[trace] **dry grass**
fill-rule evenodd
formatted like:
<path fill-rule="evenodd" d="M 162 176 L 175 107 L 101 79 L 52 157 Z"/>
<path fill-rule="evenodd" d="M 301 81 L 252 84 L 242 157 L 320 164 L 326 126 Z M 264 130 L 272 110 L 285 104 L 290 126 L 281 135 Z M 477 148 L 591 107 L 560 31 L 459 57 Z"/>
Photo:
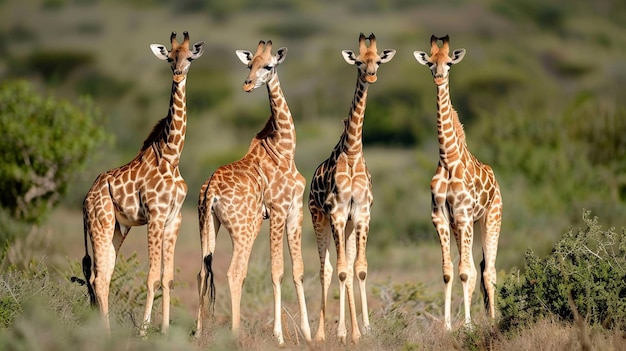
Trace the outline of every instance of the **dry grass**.
<path fill-rule="evenodd" d="M 453 310 L 456 323 L 452 333 L 443 331 L 441 304 L 442 285 L 439 276 L 439 249 L 434 246 L 394 247 L 382 252 L 370 250 L 376 258 L 371 260 L 368 293 L 372 331 L 357 345 L 342 345 L 336 340 L 337 294 L 336 280 L 331 288 L 327 342 L 307 345 L 298 329 L 299 318 L 292 280 L 286 278 L 283 287 L 283 326 L 287 350 L 305 349 L 314 350 L 505 350 L 620 350 L 626 348 L 626 341 L 620 332 L 563 323 L 556 320 L 544 320 L 520 330 L 504 334 L 492 329 L 476 297 L 473 308 L 475 327 L 469 330 L 463 328 L 459 285 L 454 288 Z M 277 346 L 272 336 L 272 290 L 269 277 L 269 256 L 266 236 L 267 228 L 260 234 L 254 249 L 242 300 L 242 333 L 237 340 L 230 333 L 230 302 L 225 274 L 230 256 L 229 236 L 223 232 L 218 238 L 216 260 L 217 305 L 214 320 L 199 339 L 190 336 L 194 328 L 197 299 L 195 278 L 200 261 L 195 224 L 190 218 L 184 223 L 177 249 L 176 265 L 178 269 L 174 294 L 177 302 L 172 314 L 172 330 L 166 338 L 158 334 L 159 304 L 155 306 L 153 320 L 155 324 L 147 342 L 133 335 L 132 320 L 114 324 L 114 339 L 91 345 L 86 340 L 99 333 L 99 326 L 90 319 L 77 330 L 65 330 L 57 325 L 53 328 L 56 335 L 47 342 L 51 345 L 68 345 L 68 339 L 78 339 L 77 343 L 95 350 L 114 348 L 125 349 L 173 349 L 274 350 Z M 23 255 L 38 256 L 44 249 L 47 262 L 60 262 L 59 256 L 68 256 L 70 260 L 77 261 L 82 257 L 81 219 L 79 211 L 57 210 L 53 215 L 50 226 L 41 230 L 52 235 L 45 247 L 27 247 L 22 245 Z M 305 241 L 306 265 L 305 287 L 312 331 L 317 329 L 320 289 L 317 274 L 317 258 L 310 239 Z M 9 334 L 23 329 L 32 335 L 39 335 L 56 324 L 50 316 L 42 316 L 42 311 L 29 312 L 33 307 L 27 308 L 24 318 L 7 330 Z M 136 228 L 122 250 L 124 256 L 137 251 L 139 259 L 145 261 L 145 228 Z M 40 301 L 35 303 L 50 306 L 69 303 L 62 301 Z M 4 342 L 14 343 L 16 339 L 4 339 L 0 334 L 0 345 Z M 68 269 L 53 263 L 53 270 L 62 271 Z M 187 218 L 195 216 L 192 210 L 184 210 Z M 45 338 L 36 340 L 30 345 L 43 344 Z M 290 277 L 290 270 L 288 266 L 284 277 Z M 67 232 L 70 227 L 76 228 L 75 233 Z M 69 291 L 76 295 L 75 287 L 70 287 Z M 128 316 L 116 316 L 122 319 L 133 319 Z M 67 295 L 54 295 L 57 299 Z M 51 346 L 42 349 L 55 349 Z"/>

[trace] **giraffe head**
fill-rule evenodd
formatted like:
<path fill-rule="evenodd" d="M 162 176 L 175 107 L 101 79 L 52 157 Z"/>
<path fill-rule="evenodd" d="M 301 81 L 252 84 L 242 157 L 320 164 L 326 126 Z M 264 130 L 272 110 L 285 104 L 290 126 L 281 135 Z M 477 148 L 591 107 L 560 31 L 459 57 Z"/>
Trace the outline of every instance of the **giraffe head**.
<path fill-rule="evenodd" d="M 449 71 L 452 65 L 461 61 L 465 55 L 466 49 L 458 49 L 454 50 L 451 57 L 449 55 L 449 36 L 447 35 L 441 38 L 438 38 L 433 35 L 431 37 L 431 51 L 430 55 L 422 51 L 414 51 L 414 55 L 417 61 L 421 64 L 429 67 L 433 76 L 436 85 L 442 85 L 448 81 Z M 441 40 L 443 44 L 440 48 L 437 44 L 437 40 Z"/>
<path fill-rule="evenodd" d="M 350 50 L 343 50 L 342 54 L 346 62 L 349 64 L 358 66 L 359 77 L 363 82 L 372 83 L 376 82 L 377 78 L 376 74 L 380 64 L 389 62 L 394 56 L 397 50 L 391 49 L 386 49 L 382 51 L 381 55 L 377 54 L 376 39 L 372 32 L 367 38 L 363 33 L 360 33 L 359 40 L 359 51 L 358 56 Z M 366 39 L 369 39 L 369 47 L 366 46 Z"/>
<path fill-rule="evenodd" d="M 236 50 L 236 54 L 241 61 L 250 69 L 249 75 L 244 82 L 242 87 L 244 91 L 249 92 L 268 82 L 276 73 L 276 67 L 285 60 L 287 49 L 286 47 L 279 48 L 276 55 L 271 55 L 272 44 L 271 40 L 266 43 L 265 41 L 260 41 L 254 54 L 246 50 Z"/>
<path fill-rule="evenodd" d="M 187 31 L 183 32 L 184 38 L 183 43 L 178 43 L 176 39 L 177 33 L 173 31 L 170 37 L 171 45 L 171 50 L 168 51 L 164 45 L 158 44 L 151 44 L 150 48 L 157 58 L 170 62 L 172 71 L 173 71 L 174 80 L 178 82 L 182 81 L 186 76 L 192 61 L 202 55 L 205 43 L 204 41 L 200 41 L 194 44 L 190 50 L 189 35 Z"/>

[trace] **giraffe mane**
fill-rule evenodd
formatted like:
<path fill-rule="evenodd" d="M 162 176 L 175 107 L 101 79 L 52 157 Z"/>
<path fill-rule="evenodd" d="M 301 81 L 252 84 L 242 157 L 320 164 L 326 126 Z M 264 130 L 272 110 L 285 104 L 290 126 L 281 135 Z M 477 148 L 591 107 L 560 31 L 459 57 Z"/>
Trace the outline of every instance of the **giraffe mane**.
<path fill-rule="evenodd" d="M 271 122 L 272 122 L 272 118 L 269 118 L 266 122 L 265 126 L 256 134 L 256 138 L 259 139 L 264 139 L 271 135 L 274 130 L 274 128 Z"/>
<path fill-rule="evenodd" d="M 452 107 L 451 111 L 453 122 L 453 126 L 458 139 L 462 141 L 464 143 L 466 142 L 465 137 L 464 129 L 463 125 L 460 121 L 457 111 L 453 108 Z"/>
<path fill-rule="evenodd" d="M 167 124 L 167 117 L 164 117 L 155 124 L 151 132 L 148 136 L 144 141 L 143 145 L 140 151 L 141 152 L 151 146 L 154 142 L 159 140 L 163 135 L 162 131 L 163 131 Z"/>

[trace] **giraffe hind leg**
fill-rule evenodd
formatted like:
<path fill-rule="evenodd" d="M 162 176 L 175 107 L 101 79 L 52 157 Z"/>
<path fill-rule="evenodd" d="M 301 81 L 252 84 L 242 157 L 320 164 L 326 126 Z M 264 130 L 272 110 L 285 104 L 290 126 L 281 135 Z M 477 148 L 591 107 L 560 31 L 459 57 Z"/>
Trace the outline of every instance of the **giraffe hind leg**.
<path fill-rule="evenodd" d="M 481 292 L 483 292 L 483 297 L 486 310 L 491 318 L 495 319 L 495 289 L 497 274 L 495 264 L 497 253 L 499 236 L 501 227 L 501 217 L 502 205 L 500 201 L 495 201 L 496 204 L 490 208 L 481 224 L 483 252 L 483 260 L 481 263 Z"/>

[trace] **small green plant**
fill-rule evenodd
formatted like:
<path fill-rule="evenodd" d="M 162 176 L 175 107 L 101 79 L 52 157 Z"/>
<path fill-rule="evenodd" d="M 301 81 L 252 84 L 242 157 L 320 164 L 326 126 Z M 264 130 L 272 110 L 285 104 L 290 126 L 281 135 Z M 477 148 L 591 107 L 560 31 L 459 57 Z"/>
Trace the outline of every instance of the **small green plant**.
<path fill-rule="evenodd" d="M 583 216 L 584 227 L 577 230 L 569 229 L 555 245 L 551 253 L 546 258 L 539 258 L 530 249 L 525 253 L 526 269 L 524 273 L 511 275 L 499 288 L 498 306 L 501 313 L 500 328 L 504 331 L 528 325 L 546 317 L 554 315 L 563 320 L 571 322 L 578 311 L 590 325 L 600 325 L 605 328 L 613 328 L 624 324 L 626 313 L 626 228 L 618 233 L 613 227 L 603 231 L 596 216 L 592 218 L 589 211 L 584 211 Z"/>

